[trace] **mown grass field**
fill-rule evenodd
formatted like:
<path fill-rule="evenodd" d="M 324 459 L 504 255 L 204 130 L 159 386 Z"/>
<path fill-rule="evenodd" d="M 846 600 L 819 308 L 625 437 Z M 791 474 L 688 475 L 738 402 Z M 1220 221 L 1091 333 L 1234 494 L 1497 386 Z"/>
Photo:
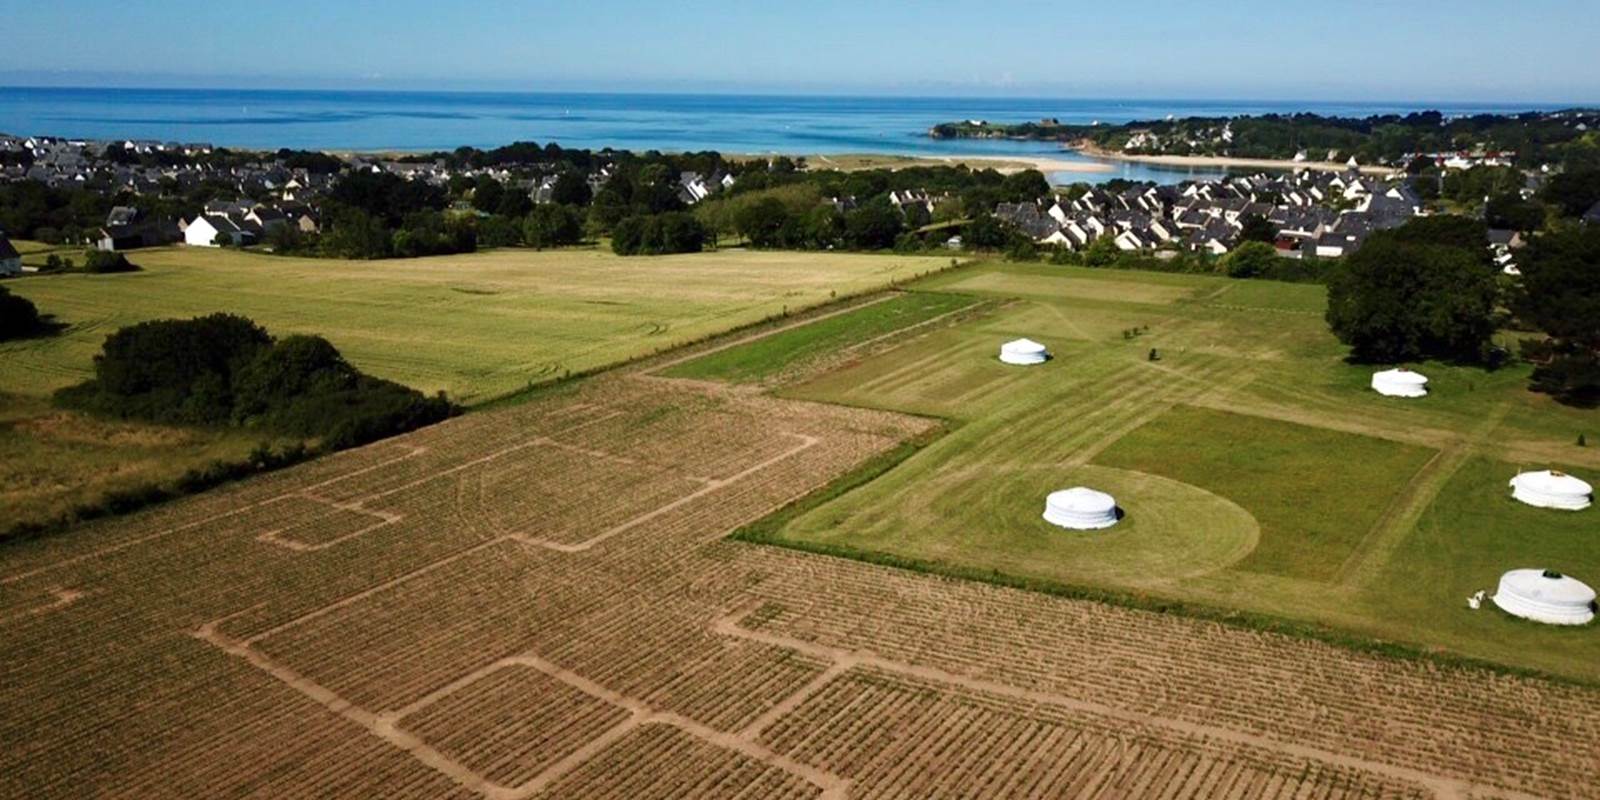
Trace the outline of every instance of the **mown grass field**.
<path fill-rule="evenodd" d="M 935 292 L 916 292 L 902 294 L 800 327 L 779 332 L 742 346 L 725 349 L 674 366 L 661 373 L 670 377 L 723 380 L 735 382 L 755 382 L 770 379 L 789 369 L 948 315 L 975 305 L 978 301 L 969 296 Z"/>
<path fill-rule="evenodd" d="M 940 274 L 910 288 L 1012 301 L 984 316 L 928 331 L 896 347 L 778 389 L 785 396 L 936 416 L 951 420 L 950 432 L 868 483 L 789 518 L 769 539 L 970 576 L 989 575 L 1076 590 L 1102 590 L 1264 615 L 1514 666 L 1600 680 L 1600 632 L 1553 629 L 1510 619 L 1494 609 L 1468 610 L 1466 595 L 1493 587 L 1504 570 L 1533 566 L 1555 568 L 1600 586 L 1600 509 L 1570 514 L 1529 508 L 1507 499 L 1506 482 L 1518 468 L 1563 468 L 1594 481 L 1600 477 L 1600 448 L 1575 445 L 1579 432 L 1598 442 L 1600 412 L 1563 407 L 1526 390 L 1527 368 L 1483 369 L 1430 363 L 1416 366 L 1432 378 L 1432 395 L 1417 402 L 1383 398 L 1367 388 L 1374 367 L 1349 364 L 1322 321 L 1322 287 L 1058 267 L 991 264 Z M 1072 533 L 1040 520 L 1046 493 L 1075 485 L 1095 486 L 1116 495 L 1128 516 L 1108 533 Z M 1006 366 L 995 358 L 1001 342 L 1026 335 L 1050 346 L 1054 360 L 1033 369 Z M 751 351 L 717 354 L 726 363 L 757 354 Z"/>
<path fill-rule="evenodd" d="M 406 261 L 355 262 L 277 257 L 237 251 L 167 248 L 134 253 L 142 271 L 130 274 L 29 276 L 6 282 L 7 289 L 28 298 L 65 328 L 57 335 L 0 344 L 0 531 L 19 521 L 46 519 L 108 493 L 167 481 L 214 460 L 241 460 L 263 437 L 259 434 L 102 423 L 48 406 L 52 391 L 87 379 L 105 336 L 126 325 L 154 318 L 182 318 L 222 311 L 247 315 L 277 334 L 323 334 L 361 370 L 430 392 L 442 391 L 469 407 L 541 381 L 611 365 L 762 320 L 948 267 L 948 258 L 726 251 L 669 257 L 626 259 L 598 250 L 510 250 Z M 29 259 L 42 260 L 46 247 L 20 242 Z"/>
<path fill-rule="evenodd" d="M 62 336 L 0 345 L 0 391 L 37 396 L 86 378 L 104 336 L 135 321 L 228 311 L 249 316 L 276 333 L 315 333 L 325 336 L 362 370 L 427 392 L 442 391 L 469 405 L 563 373 L 589 370 L 688 342 L 775 315 L 876 288 L 948 266 L 948 259 L 840 254 L 803 254 L 736 250 L 632 260 L 594 249 L 551 251 L 506 250 L 426 259 L 361 262 L 276 257 L 247 252 L 184 248 L 139 251 L 133 259 L 144 271 L 130 274 L 36 276 L 9 282 L 8 287 L 69 326 Z"/>

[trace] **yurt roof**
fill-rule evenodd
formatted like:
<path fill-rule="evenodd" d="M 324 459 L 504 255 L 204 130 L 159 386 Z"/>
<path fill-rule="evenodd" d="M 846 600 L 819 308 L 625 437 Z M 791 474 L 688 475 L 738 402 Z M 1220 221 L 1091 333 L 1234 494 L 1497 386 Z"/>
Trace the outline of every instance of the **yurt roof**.
<path fill-rule="evenodd" d="M 1047 505 L 1065 511 L 1080 513 L 1104 513 L 1116 509 L 1115 499 L 1109 494 L 1085 487 L 1076 487 L 1053 492 L 1047 498 Z"/>
<path fill-rule="evenodd" d="M 1374 377 L 1383 381 L 1401 384 L 1426 384 L 1429 380 L 1420 373 L 1402 368 L 1401 367 L 1376 373 Z"/>
<path fill-rule="evenodd" d="M 1571 475 L 1551 470 L 1518 473 L 1514 480 L 1516 484 L 1542 494 L 1580 496 L 1587 496 L 1593 494 L 1593 488 L 1588 482 Z"/>
<path fill-rule="evenodd" d="M 1510 589 L 1518 595 L 1545 604 L 1582 609 L 1595 602 L 1596 596 L 1595 590 L 1581 581 L 1554 571 L 1538 569 L 1517 569 L 1507 572 L 1502 578 L 1502 586 Z"/>
<path fill-rule="evenodd" d="M 1042 344 L 1027 338 L 1022 338 L 1005 343 L 1001 349 L 1011 352 L 1026 352 L 1031 353 L 1044 352 L 1047 348 Z"/>

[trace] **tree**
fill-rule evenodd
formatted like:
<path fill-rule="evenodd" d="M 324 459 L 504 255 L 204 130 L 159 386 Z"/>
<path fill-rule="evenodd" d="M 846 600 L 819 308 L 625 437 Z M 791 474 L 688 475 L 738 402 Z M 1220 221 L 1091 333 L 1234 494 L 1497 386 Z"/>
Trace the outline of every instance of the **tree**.
<path fill-rule="evenodd" d="M 293 254 L 308 249 L 308 242 L 309 238 L 296 224 L 282 224 L 269 227 L 265 232 L 265 242 L 272 252 L 278 254 Z"/>
<path fill-rule="evenodd" d="M 1102 235 L 1092 241 L 1083 252 L 1082 260 L 1084 265 L 1090 267 L 1106 267 L 1115 263 L 1122 254 L 1115 244 L 1113 237 L 1109 235 Z"/>
<path fill-rule="evenodd" d="M 701 252 L 710 233 L 693 215 L 682 212 L 668 212 L 654 216 L 653 230 L 646 229 L 648 233 L 653 233 L 654 254 L 663 254 Z"/>
<path fill-rule="evenodd" d="M 1258 241 L 1248 241 L 1239 245 L 1223 259 L 1222 265 L 1229 277 L 1238 278 L 1255 278 L 1269 273 L 1277 264 L 1279 258 L 1273 245 Z"/>
<path fill-rule="evenodd" d="M 887 201 L 876 201 L 860 207 L 846 214 L 844 239 L 847 245 L 855 249 L 874 250 L 892 248 L 903 227 L 900 215 Z"/>
<path fill-rule="evenodd" d="M 677 253 L 697 252 L 702 249 L 709 232 L 693 215 L 682 212 L 667 212 L 658 215 L 628 217 L 618 222 L 612 233 L 612 250 L 619 255 L 655 255 Z"/>
<path fill-rule="evenodd" d="M 506 193 L 504 185 L 498 180 L 488 175 L 482 175 L 477 180 L 472 196 L 471 204 L 475 210 L 487 213 L 495 212 L 499 207 Z"/>
<path fill-rule="evenodd" d="M 1545 219 L 1544 207 L 1537 202 L 1523 199 L 1519 193 L 1511 192 L 1498 195 L 1490 199 L 1485 208 L 1485 220 L 1490 228 L 1508 229 L 1527 232 L 1536 230 L 1543 226 Z"/>
<path fill-rule="evenodd" d="M 1000 186 L 1000 193 L 1007 202 L 1029 202 L 1049 194 L 1051 186 L 1043 173 L 1034 169 L 1027 169 L 1006 176 Z"/>
<path fill-rule="evenodd" d="M 592 191 L 587 181 L 586 176 L 578 172 L 569 170 L 561 173 L 552 189 L 551 198 L 553 202 L 564 205 L 583 206 L 588 205 L 592 198 Z"/>
<path fill-rule="evenodd" d="M 32 302 L 25 298 L 11 294 L 6 288 L 0 286 L 0 342 L 32 335 L 41 330 L 42 322 L 36 307 Z"/>
<path fill-rule="evenodd" d="M 1337 337 L 1351 348 L 1351 357 L 1362 362 L 1390 363 L 1435 358 L 1480 362 L 1489 356 L 1497 288 L 1494 270 L 1485 268 L 1482 244 L 1471 250 L 1438 244 L 1407 241 L 1400 233 L 1403 229 L 1373 235 L 1356 253 L 1348 257 L 1330 275 L 1326 319 Z"/>
<path fill-rule="evenodd" d="M 596 193 L 590 206 L 588 220 L 591 227 L 597 232 L 603 233 L 609 231 L 622 219 L 630 214 L 631 207 L 627 198 L 612 185 L 617 183 L 618 179 L 613 179 L 607 186 Z"/>
<path fill-rule="evenodd" d="M 408 180 L 387 172 L 356 171 L 343 176 L 330 190 L 328 200 L 334 208 L 356 209 L 378 218 L 388 227 L 398 227 L 408 215 L 427 210 L 444 210 L 448 199 L 445 189 L 420 180 Z"/>
<path fill-rule="evenodd" d="M 95 379 L 57 392 L 57 403 L 105 415 L 170 423 L 245 426 L 316 439 L 332 448 L 351 446 L 441 420 L 455 410 L 442 396 L 428 398 L 409 388 L 359 373 L 324 339 L 313 336 L 292 336 L 277 342 L 251 320 L 232 315 L 216 314 L 189 320 L 155 320 L 124 328 L 107 337 L 101 355 L 95 358 Z"/>
<path fill-rule="evenodd" d="M 214 314 L 189 320 L 154 320 L 123 328 L 109 335 L 94 362 L 95 378 L 88 383 L 64 390 L 63 398 L 109 415 L 176 423 L 225 424 L 232 414 L 231 375 L 271 341 L 265 330 L 246 318 L 227 314 Z"/>
<path fill-rule="evenodd" d="M 1414 218 L 1401 227 L 1388 232 L 1387 237 L 1402 243 L 1439 246 L 1458 249 L 1473 255 L 1486 270 L 1493 270 L 1492 256 L 1487 248 L 1488 242 L 1487 226 L 1483 222 L 1464 216 L 1448 214 Z"/>
<path fill-rule="evenodd" d="M 972 249 L 987 250 L 997 250 L 1006 246 L 1012 231 L 1012 226 L 990 214 L 980 212 L 963 229 L 963 245 Z"/>
<path fill-rule="evenodd" d="M 367 259 L 388 258 L 392 249 L 392 237 L 382 220 L 358 209 L 347 209 L 334 219 L 322 238 L 323 249 L 329 254 L 337 257 L 351 259 Z"/>
<path fill-rule="evenodd" d="M 583 233 L 581 220 L 577 211 L 570 206 L 555 204 L 544 204 L 535 207 L 528 215 L 523 225 L 523 242 L 529 246 L 539 249 L 575 244 L 580 241 Z"/>
<path fill-rule="evenodd" d="M 1600 404 L 1600 228 L 1587 227 L 1535 237 L 1517 260 L 1522 274 L 1519 291 L 1513 296 L 1512 305 L 1521 322 L 1545 334 L 1543 339 L 1525 341 L 1522 346 L 1523 355 L 1535 364 L 1530 389 L 1551 395 L 1563 403 L 1588 407 Z"/>
<path fill-rule="evenodd" d="M 735 227 L 739 234 L 747 238 L 752 246 L 759 248 L 779 247 L 785 244 L 782 234 L 786 225 L 791 219 L 789 212 L 781 201 L 773 197 L 768 197 L 740 208 L 735 215 Z"/>
<path fill-rule="evenodd" d="M 139 267 L 130 262 L 123 253 L 95 249 L 86 251 L 83 269 L 86 273 L 97 274 L 107 274 L 139 271 Z"/>
<path fill-rule="evenodd" d="M 482 247 L 513 247 L 523 244 L 523 220 L 502 215 L 493 215 L 479 220 L 477 224 L 478 242 Z"/>
<path fill-rule="evenodd" d="M 1241 221 L 1241 230 L 1239 237 L 1241 241 L 1265 243 L 1270 244 L 1276 241 L 1277 229 L 1269 220 L 1259 215 L 1251 214 L 1245 216 Z"/>
<path fill-rule="evenodd" d="M 828 249 L 838 245 L 844 233 L 845 224 L 843 215 L 831 204 L 817 206 L 806 213 L 799 226 L 801 241 L 797 244 L 813 249 Z"/>
<path fill-rule="evenodd" d="M 1579 217 L 1600 201 L 1600 170 L 1592 169 L 1573 172 L 1565 172 L 1551 177 L 1542 193 L 1544 201 L 1559 208 L 1565 216 Z"/>

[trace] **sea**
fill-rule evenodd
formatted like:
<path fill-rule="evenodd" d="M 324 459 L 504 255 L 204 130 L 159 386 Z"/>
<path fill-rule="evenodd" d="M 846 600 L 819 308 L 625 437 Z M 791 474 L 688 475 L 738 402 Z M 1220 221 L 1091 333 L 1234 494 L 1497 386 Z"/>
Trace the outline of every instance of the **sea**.
<path fill-rule="evenodd" d="M 1513 104 L 1031 98 L 967 98 L 678 94 L 0 87 L 0 132 L 22 135 L 199 142 L 236 148 L 419 152 L 449 150 L 463 145 L 488 148 L 518 141 L 557 142 L 564 147 L 791 155 L 859 153 L 923 156 L 1049 156 L 1066 160 L 1096 160 L 1053 143 L 994 140 L 935 140 L 926 133 L 939 122 L 974 119 L 1003 123 L 1054 118 L 1066 123 L 1115 123 L 1176 117 L 1308 112 L 1346 117 L 1434 109 L 1450 115 L 1534 110 Z M 1113 171 L 1053 174 L 1060 182 L 1122 178 L 1169 183 L 1216 176 L 1216 171 L 1110 161 Z"/>

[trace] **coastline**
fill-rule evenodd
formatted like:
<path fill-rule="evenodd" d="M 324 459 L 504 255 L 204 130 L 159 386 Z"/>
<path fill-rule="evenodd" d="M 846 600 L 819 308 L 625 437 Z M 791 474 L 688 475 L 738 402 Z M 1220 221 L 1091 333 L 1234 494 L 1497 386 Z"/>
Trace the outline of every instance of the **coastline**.
<path fill-rule="evenodd" d="M 1269 159 L 1215 156 L 1137 155 L 1104 150 L 1084 142 L 1072 144 L 1073 150 L 1095 158 L 1176 167 L 1265 169 L 1286 171 L 1305 170 L 1328 172 L 1345 172 L 1350 169 L 1348 164 L 1323 161 L 1296 161 L 1289 159 Z M 1363 165 L 1357 167 L 1360 174 L 1384 176 L 1396 171 L 1390 167 Z"/>
<path fill-rule="evenodd" d="M 907 155 L 882 154 L 804 154 L 807 163 L 824 168 L 846 171 L 881 168 L 896 169 L 921 166 L 955 166 L 964 164 L 970 167 L 993 168 L 1005 175 L 1027 169 L 1035 169 L 1045 173 L 1074 173 L 1097 174 L 1113 172 L 1116 168 L 1110 164 L 1043 156 L 1021 155 Z M 733 158 L 765 158 L 768 156 L 738 155 Z"/>

